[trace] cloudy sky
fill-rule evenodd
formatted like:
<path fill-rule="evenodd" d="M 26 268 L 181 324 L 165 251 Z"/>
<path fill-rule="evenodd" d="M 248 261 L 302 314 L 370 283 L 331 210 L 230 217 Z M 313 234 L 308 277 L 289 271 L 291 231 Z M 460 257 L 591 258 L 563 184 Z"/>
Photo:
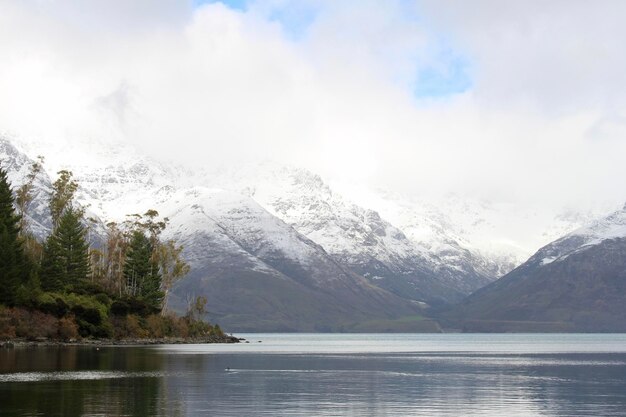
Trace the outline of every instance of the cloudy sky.
<path fill-rule="evenodd" d="M 494 199 L 584 206 L 596 201 L 626 201 L 626 24 L 626 1 L 553 0 L 549 1 L 483 0 L 462 1 L 416 0 L 229 0 L 222 1 L 128 0 L 0 0 L 0 131 L 52 141 L 92 138 L 109 142 L 127 141 L 158 157 L 195 164 L 238 163 L 256 158 L 269 158 L 306 166 L 328 177 L 339 178 L 415 194 L 457 192 Z"/>

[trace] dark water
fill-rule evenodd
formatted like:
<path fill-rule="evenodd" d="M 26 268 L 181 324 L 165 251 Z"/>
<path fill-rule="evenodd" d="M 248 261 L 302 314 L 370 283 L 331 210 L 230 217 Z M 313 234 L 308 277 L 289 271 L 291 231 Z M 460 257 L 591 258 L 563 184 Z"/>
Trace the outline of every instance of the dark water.
<path fill-rule="evenodd" d="M 167 346 L 152 348 L 124 347 L 99 348 L 90 347 L 32 348 L 0 349 L 0 416 L 19 416 L 129 415 L 136 416 L 322 416 L 352 415 L 357 416 L 591 416 L 626 416 L 626 335 L 314 335 L 244 335 L 251 343 L 236 345 Z"/>

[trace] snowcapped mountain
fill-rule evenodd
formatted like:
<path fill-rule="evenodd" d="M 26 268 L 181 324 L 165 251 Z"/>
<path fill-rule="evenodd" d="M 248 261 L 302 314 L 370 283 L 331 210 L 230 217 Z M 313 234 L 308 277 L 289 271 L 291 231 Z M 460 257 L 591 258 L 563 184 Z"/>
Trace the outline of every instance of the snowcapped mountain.
<path fill-rule="evenodd" d="M 488 276 L 502 276 L 525 261 L 539 248 L 615 210 L 612 204 L 598 204 L 592 209 L 583 210 L 563 209 L 532 205 L 522 205 L 505 202 L 495 202 L 451 194 L 436 197 L 428 196 L 418 198 L 382 190 L 363 189 L 352 184 L 333 183 L 334 188 L 362 206 L 370 207 L 403 231 L 407 237 L 431 253 L 437 254 L 449 264 L 462 268 L 464 253 L 472 253 L 477 270 Z"/>
<path fill-rule="evenodd" d="M 52 226 L 49 214 L 47 199 L 51 191 L 51 180 L 47 173 L 43 172 L 37 179 L 36 183 L 33 184 L 33 200 L 28 210 L 27 222 L 33 233 L 37 236 L 45 236 Z M 2 168 L 6 170 L 8 179 L 15 189 L 25 183 L 30 168 L 34 160 L 26 156 L 20 149 L 16 147 L 10 142 L 0 137 L 0 161 Z"/>
<path fill-rule="evenodd" d="M 401 296 L 429 303 L 448 302 L 455 301 L 490 282 L 498 276 L 494 271 L 489 271 L 483 266 L 488 261 L 463 248 L 454 247 L 455 253 L 450 249 L 437 252 L 409 238 L 399 229 L 380 216 L 378 212 L 355 204 L 336 192 L 318 176 L 306 170 L 267 162 L 244 169 L 214 172 L 206 176 L 215 184 L 249 196 L 274 215 L 292 226 L 296 230 L 321 246 L 336 259 L 360 275 L 366 277 L 374 284 Z M 442 230 L 442 237 L 448 241 L 453 240 Z"/>
<path fill-rule="evenodd" d="M 471 330 L 484 331 L 626 331 L 626 205 L 624 208 L 586 226 L 578 229 L 543 247 L 526 262 L 499 280 L 471 295 L 449 314 L 455 325 Z"/>
<path fill-rule="evenodd" d="M 0 162 L 10 171 L 13 185 L 22 184 L 33 157 L 42 153 L 46 158 L 46 167 L 72 170 L 80 186 L 77 196 L 79 203 L 88 208 L 90 216 L 106 221 L 123 221 L 127 215 L 155 209 L 171 220 L 165 235 L 175 237 L 185 245 L 184 255 L 193 266 L 190 275 L 178 284 L 171 295 L 170 305 L 182 311 L 191 295 L 207 295 L 212 316 L 233 329 L 296 330 L 335 329 L 361 321 L 415 314 L 416 308 L 455 302 L 506 273 L 517 263 L 518 255 L 504 244 L 494 244 L 499 250 L 486 250 L 480 239 L 493 221 L 503 217 L 504 208 L 451 199 L 441 204 L 430 204 L 385 193 L 355 193 L 330 185 L 308 170 L 268 162 L 237 167 L 192 170 L 186 167 L 156 162 L 127 145 L 108 146 L 99 143 L 86 159 L 81 156 L 89 147 L 89 141 L 78 146 L 39 146 L 35 142 L 0 139 Z M 45 224 L 50 177 L 45 175 L 38 187 L 37 204 L 33 204 L 39 235 L 45 235 L 50 225 Z"/>
<path fill-rule="evenodd" d="M 208 299 L 212 317 L 230 328 L 249 330 L 267 329 L 276 330 L 330 330 L 339 326 L 382 317 L 389 318 L 413 314 L 418 310 L 407 301 L 369 284 L 364 278 L 353 273 L 330 256 L 319 246 L 265 210 L 250 198 L 227 191 L 196 187 L 176 193 L 162 208 L 171 217 L 170 231 L 187 249 L 185 254 L 192 267 L 192 272 L 175 290 L 171 302 L 172 307 L 184 310 L 188 295 L 205 294 Z M 189 203 L 182 206 L 177 201 Z"/>
<path fill-rule="evenodd" d="M 622 209 L 615 212 L 606 217 L 596 220 L 585 226 L 578 229 L 547 245 L 537 252 L 529 261 L 544 265 L 555 262 L 560 262 L 564 260 L 569 256 L 576 253 L 584 251 L 611 239 L 626 239 L 626 204 Z"/>

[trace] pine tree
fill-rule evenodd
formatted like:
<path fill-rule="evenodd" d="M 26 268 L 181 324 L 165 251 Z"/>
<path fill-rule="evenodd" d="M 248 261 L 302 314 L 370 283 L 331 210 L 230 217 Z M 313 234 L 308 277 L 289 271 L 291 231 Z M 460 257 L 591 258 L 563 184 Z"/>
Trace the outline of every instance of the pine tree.
<path fill-rule="evenodd" d="M 21 245 L 19 238 L 19 227 L 20 217 L 15 213 L 14 200 L 9 182 L 5 171 L 0 168 L 0 303 L 10 304 L 14 304 L 16 300 L 16 295 L 18 287 L 25 281 L 28 275 L 27 264 Z"/>
<path fill-rule="evenodd" d="M 153 243 L 147 238 L 143 232 L 137 230 L 132 233 L 124 267 L 124 274 L 127 284 L 127 290 L 130 295 L 137 297 L 156 310 L 161 310 L 164 295 L 161 289 L 161 276 L 159 272 L 158 264 L 154 260 L 153 252 L 154 248 Z"/>
<path fill-rule="evenodd" d="M 86 230 L 81 221 L 81 212 L 69 206 L 59 219 L 57 227 L 47 240 L 44 247 L 44 257 L 42 262 L 41 283 L 43 289 L 50 291 L 56 291 L 64 289 L 71 289 L 87 281 L 90 273 L 89 258 L 89 248 L 86 238 Z"/>

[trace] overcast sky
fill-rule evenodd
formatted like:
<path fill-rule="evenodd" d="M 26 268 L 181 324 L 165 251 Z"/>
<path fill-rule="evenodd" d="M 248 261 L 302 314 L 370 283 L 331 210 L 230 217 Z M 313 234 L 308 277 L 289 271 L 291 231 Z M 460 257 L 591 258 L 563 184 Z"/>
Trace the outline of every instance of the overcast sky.
<path fill-rule="evenodd" d="M 192 163 L 240 162 L 256 158 L 270 158 L 305 166 L 329 177 L 347 179 L 410 193 L 455 192 L 508 201 L 538 201 L 553 205 L 586 205 L 593 201 L 626 201 L 626 1 L 527 0 L 417 1 L 403 0 L 238 0 L 234 1 L 124 0 L 0 0 L 0 131 L 52 141 L 89 137 L 109 141 L 128 141 L 157 156 Z"/>

